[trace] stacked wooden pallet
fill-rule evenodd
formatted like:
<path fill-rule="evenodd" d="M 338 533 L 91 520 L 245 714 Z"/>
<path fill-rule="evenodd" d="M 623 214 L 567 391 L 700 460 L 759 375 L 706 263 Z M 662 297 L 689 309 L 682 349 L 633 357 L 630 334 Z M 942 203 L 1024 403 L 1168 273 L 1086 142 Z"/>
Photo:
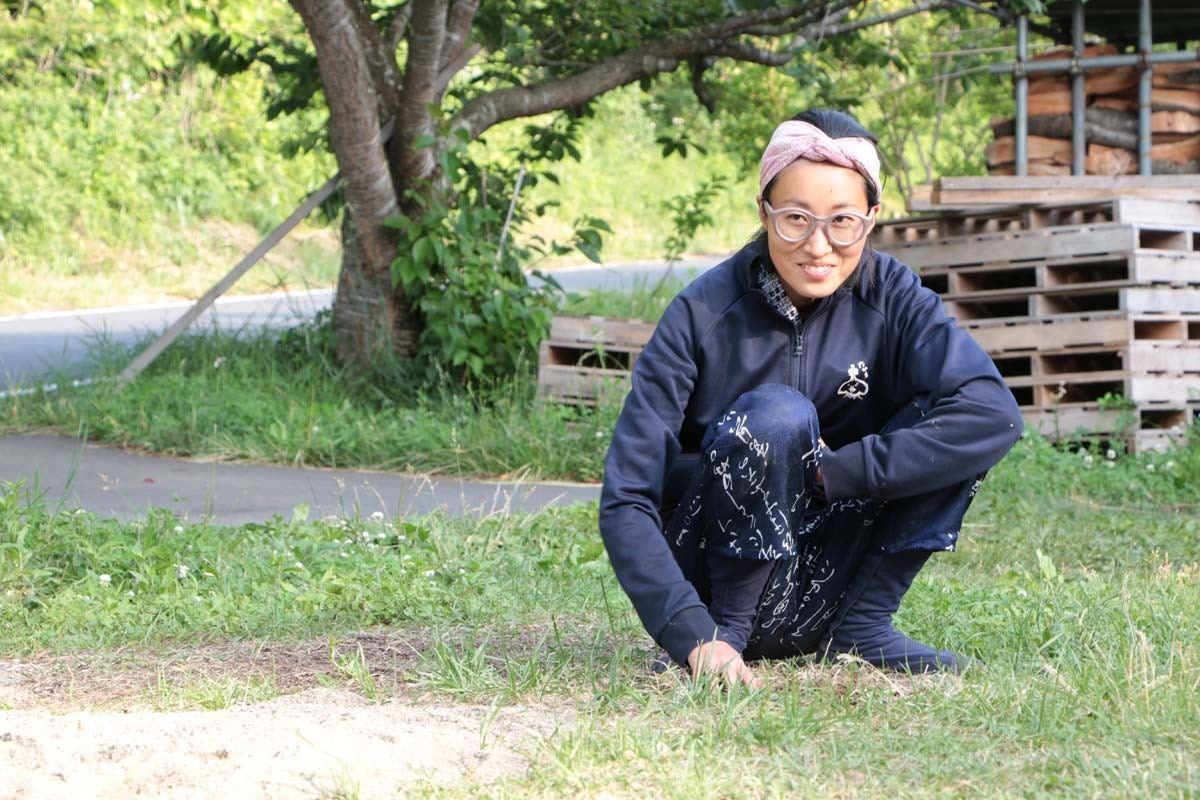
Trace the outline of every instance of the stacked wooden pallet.
<path fill-rule="evenodd" d="M 1120 438 L 1136 451 L 1178 440 L 1200 412 L 1200 192 L 1195 202 L 1120 197 L 1063 204 L 1014 205 L 977 210 L 953 209 L 936 216 L 895 220 L 879 225 L 875 245 L 917 269 L 924 283 L 940 295 L 947 309 L 990 354 L 1016 398 L 1028 425 L 1051 438 Z M 590 405 L 606 397 L 620 397 L 628 387 L 628 374 L 654 328 L 649 323 L 558 317 L 542 347 L 539 380 L 541 395 L 560 401 Z"/>
<path fill-rule="evenodd" d="M 1200 410 L 1200 204 L 1184 201 L 1159 201 L 1125 197 L 1071 205 L 1014 207 L 973 212 L 959 210 L 936 217 L 887 223 L 880 227 L 879 246 L 918 270 L 925 284 L 939 293 L 949 313 L 982 344 L 1005 377 L 1030 426 L 1052 437 L 1091 435 L 1123 438 L 1135 449 L 1153 447 L 1179 436 Z"/>
<path fill-rule="evenodd" d="M 1132 174 L 1137 172 L 1137 120 L 1139 71 L 1135 66 L 1088 70 L 1084 73 L 1086 105 L 1085 120 L 1087 147 L 1085 161 L 1085 173 L 1100 175 Z M 1151 157 L 1153 174 L 1200 173 L 1200 62 L 1154 65 L 1152 69 Z M 1064 73 L 1034 75 L 1029 81 L 1027 154 L 1029 175 L 1068 175 L 1071 171 L 1071 77 Z M 992 121 L 994 140 L 986 152 L 990 175 L 1015 175 L 1015 124 L 1011 118 Z M 1071 58 L 1070 48 L 1048 51 L 1034 60 Z M 1085 56 L 1110 55 L 1117 52 L 1115 47 L 1104 45 L 1087 48 Z"/>
<path fill-rule="evenodd" d="M 560 402 L 588 405 L 602 401 L 619 400 L 628 388 L 628 379 L 633 366 L 654 329 L 654 325 L 642 322 L 613 320 L 600 317 L 570 317 L 561 316 L 553 318 L 549 336 L 540 344 L 538 386 L 540 396 Z"/>

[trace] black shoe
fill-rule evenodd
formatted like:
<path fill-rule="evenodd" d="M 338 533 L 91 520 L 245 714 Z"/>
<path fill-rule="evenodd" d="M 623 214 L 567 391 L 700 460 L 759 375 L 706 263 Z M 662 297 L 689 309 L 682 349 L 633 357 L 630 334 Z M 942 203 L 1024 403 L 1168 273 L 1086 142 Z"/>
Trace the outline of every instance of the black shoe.
<path fill-rule="evenodd" d="M 894 554 L 878 552 L 868 555 L 847 591 L 842 607 L 831 625 L 822 649 L 827 659 L 843 654 L 852 654 L 879 668 L 918 673 L 939 672 L 962 673 L 968 660 L 950 651 L 934 649 L 910 638 L 892 628 L 892 619 L 908 589 L 931 553 L 924 551 L 911 551 Z"/>

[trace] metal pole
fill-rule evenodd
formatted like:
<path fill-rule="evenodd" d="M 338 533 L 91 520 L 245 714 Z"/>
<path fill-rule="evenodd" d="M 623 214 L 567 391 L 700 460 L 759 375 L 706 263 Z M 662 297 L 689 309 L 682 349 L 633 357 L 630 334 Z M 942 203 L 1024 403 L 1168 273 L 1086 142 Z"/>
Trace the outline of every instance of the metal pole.
<path fill-rule="evenodd" d="M 1082 0 L 1075 0 L 1072 10 L 1072 31 L 1073 53 L 1071 96 L 1072 154 L 1072 175 L 1085 175 L 1086 137 L 1086 117 L 1085 71 L 1079 63 L 1085 58 L 1084 43 L 1084 8 Z"/>
<path fill-rule="evenodd" d="M 1028 152 L 1027 147 L 1028 125 L 1028 77 L 1025 71 L 1025 64 L 1028 53 L 1028 17 L 1022 14 L 1017 21 L 1017 59 L 1014 69 L 1016 111 L 1015 126 L 1015 172 L 1017 176 L 1026 176 L 1028 172 Z"/>
<path fill-rule="evenodd" d="M 1153 52 L 1147 58 L 1137 53 L 1094 56 L 1088 57 L 1078 61 L 1074 59 L 1049 59 L 1025 63 L 1024 71 L 1030 75 L 1049 73 L 1069 73 L 1075 64 L 1087 68 L 1118 67 L 1137 67 L 1144 63 L 1154 64 L 1177 63 L 1200 61 L 1200 49 L 1185 49 L 1175 51 Z M 994 74 L 1014 73 L 1017 65 L 1011 62 L 989 65 L 987 71 Z"/>
<path fill-rule="evenodd" d="M 1149 60 L 1152 43 L 1151 18 L 1151 7 L 1150 0 L 1139 0 L 1139 19 L 1138 42 L 1139 56 L 1143 59 L 1140 65 L 1138 111 L 1138 166 L 1140 175 L 1151 175 L 1151 160 L 1152 68 Z"/>

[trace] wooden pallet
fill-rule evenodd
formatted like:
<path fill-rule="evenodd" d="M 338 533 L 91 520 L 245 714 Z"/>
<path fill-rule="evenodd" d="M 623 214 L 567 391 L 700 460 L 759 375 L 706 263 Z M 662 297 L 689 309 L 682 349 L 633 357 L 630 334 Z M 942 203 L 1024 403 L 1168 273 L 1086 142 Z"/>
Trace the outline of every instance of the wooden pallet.
<path fill-rule="evenodd" d="M 1059 287 L 1035 293 L 1026 292 L 950 295 L 943 297 L 943 303 L 948 313 L 961 322 L 989 319 L 1018 322 L 1027 318 L 1050 318 L 1109 311 L 1124 311 L 1133 314 L 1200 314 L 1200 292 L 1167 288 L 1128 286 L 1119 282 L 1112 284 L 1096 284 L 1079 286 Z"/>
<path fill-rule="evenodd" d="M 937 180 L 927 190 L 915 191 L 911 204 L 912 210 L 939 211 L 1017 205 L 1080 203 L 1098 202 L 1121 196 L 1139 197 L 1148 199 L 1193 201 L 1200 198 L 1200 175 L 1180 175 L 1124 176 L 995 176 L 987 177 L 948 177 Z"/>
<path fill-rule="evenodd" d="M 1081 442 L 1092 440 L 1121 443 L 1129 450 L 1136 453 L 1159 450 L 1186 442 L 1188 429 L 1200 418 L 1200 405 L 1149 407 L 1126 409 L 1103 408 L 1094 403 L 1065 403 L 1051 408 L 1022 408 L 1021 412 L 1027 428 L 1055 441 Z"/>
<path fill-rule="evenodd" d="M 989 354 L 1093 346 L 1124 347 L 1136 342 L 1177 342 L 1200 341 L 1200 318 L 1180 315 L 1139 315 L 1122 312 L 1104 312 L 1037 319 L 968 320 L 961 323 Z"/>
<path fill-rule="evenodd" d="M 1012 232 L 976 234 L 925 241 L 897 243 L 890 248 L 890 254 L 920 272 L 940 268 L 960 268 L 1010 262 L 1042 260 L 1093 255 L 1097 256 L 1131 252 L 1143 249 L 1166 250 L 1190 253 L 1200 249 L 1200 230 L 1184 226 L 1147 226 L 1122 223 L 1052 227 Z"/>
<path fill-rule="evenodd" d="M 589 405 L 623 395 L 628 389 L 629 376 L 644 346 L 654 331 L 654 324 L 635 321 L 612 320 L 600 317 L 577 317 L 557 316 L 552 319 L 550 334 L 539 349 L 538 395 L 556 401 Z"/>
<path fill-rule="evenodd" d="M 1123 345 L 1096 346 L 988 353 L 1004 378 L 1044 377 L 1054 378 L 1079 374 L 1122 371 L 1144 375 L 1200 376 L 1200 342 L 1131 341 Z"/>
<path fill-rule="evenodd" d="M 1017 205 L 991 209 L 984 213 L 962 210 L 887 220 L 879 223 L 874 234 L 874 244 L 881 249 L 888 250 L 896 243 L 928 242 L 936 239 L 977 234 L 1024 231 L 1052 227 L 1102 224 L 1111 222 L 1151 226 L 1159 225 L 1200 228 L 1200 202 L 1158 200 L 1133 197 L 1117 197 L 1109 200 L 1087 203 L 1052 203 L 1040 205 Z"/>
<path fill-rule="evenodd" d="M 1132 252 L 1019 261 L 1006 261 L 955 268 L 943 266 L 920 271 L 922 284 L 943 296 L 979 294 L 981 299 L 988 292 L 1021 290 L 1038 291 L 1091 284 L 1166 285 L 1182 287 L 1200 285 L 1200 253 L 1153 250 L 1138 250 Z"/>

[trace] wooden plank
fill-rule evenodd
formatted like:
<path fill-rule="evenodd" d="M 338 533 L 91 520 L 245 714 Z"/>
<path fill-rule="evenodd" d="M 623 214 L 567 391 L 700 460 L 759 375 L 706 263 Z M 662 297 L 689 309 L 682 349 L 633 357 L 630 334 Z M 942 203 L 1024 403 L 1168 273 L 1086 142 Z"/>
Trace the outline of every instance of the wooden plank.
<path fill-rule="evenodd" d="M 1027 159 L 1032 160 L 1046 159 L 1057 163 L 1070 165 L 1071 161 L 1071 141 L 1038 136 L 1027 136 Z M 1011 164 L 1015 161 L 1015 136 L 1005 136 L 993 140 L 987 147 L 985 152 L 987 163 L 991 165 Z"/>
<path fill-rule="evenodd" d="M 315 191 L 282 222 L 269 233 L 224 276 L 190 307 L 153 342 L 137 355 L 133 360 L 117 377 L 117 386 L 123 387 L 133 380 L 147 367 L 206 310 L 303 220 L 335 191 L 341 176 L 335 175 Z M 390 122 L 387 132 L 390 136 Z"/>
<path fill-rule="evenodd" d="M 1200 292 L 1196 291 L 1138 287 L 1120 290 L 1120 309 L 1132 312 L 1154 312 L 1159 313 L 1182 312 L 1194 314 L 1200 313 Z"/>
<path fill-rule="evenodd" d="M 928 209 L 967 208 L 978 205 L 999 206 L 1010 204 L 1033 204 L 1101 201 L 1124 195 L 1162 200 L 1175 199 L 1190 201 L 1200 199 L 1200 175 L 1104 176 L 1085 176 L 1059 178 L 1031 176 L 1019 177 L 947 177 L 936 180 Z"/>
<path fill-rule="evenodd" d="M 649 340 L 655 328 L 655 324 L 638 321 L 625 321 L 596 316 L 590 317 L 576 317 L 560 315 L 552 318 L 549 338 L 555 341 L 636 345 L 645 345 Z"/>
<path fill-rule="evenodd" d="M 1185 405 L 1174 407 L 1151 409 L 1102 409 L 1095 403 L 1080 403 L 1076 404 L 1062 404 L 1052 407 L 1022 408 L 1021 413 L 1028 427 L 1048 436 L 1067 435 L 1079 430 L 1102 432 L 1112 432 L 1131 429 L 1135 431 L 1149 433 L 1169 430 L 1174 427 L 1188 425 L 1193 415 L 1192 409 Z"/>
<path fill-rule="evenodd" d="M 916 243 L 897 243 L 890 248 L 891 254 L 911 266 L 921 269 L 940 266 L 961 266 L 1027 259 L 1046 259 L 1058 256 L 1074 256 L 1091 253 L 1102 254 L 1130 251 L 1137 247 L 1136 229 L 1129 225 L 1103 224 L 1039 229 L 1014 233 L 980 234 Z"/>
<path fill-rule="evenodd" d="M 1200 227 L 1200 202 L 1177 201 L 1123 196 L 1113 199 L 1113 221 L 1132 224 L 1153 225 L 1162 225 L 1170 227 Z"/>
<path fill-rule="evenodd" d="M 1107 314 L 1084 315 L 1046 319 L 990 320 L 970 321 L 962 324 L 989 354 L 1102 346 L 1122 347 L 1135 342 L 1170 343 L 1189 341 L 1188 321 L 1181 317 L 1132 317 L 1124 312 L 1111 312 Z"/>
<path fill-rule="evenodd" d="M 593 404 L 600 400 L 619 399 L 629 388 L 630 374 L 624 371 L 562 366 L 558 365 L 542 365 L 538 372 L 538 396 L 552 399 Z"/>

